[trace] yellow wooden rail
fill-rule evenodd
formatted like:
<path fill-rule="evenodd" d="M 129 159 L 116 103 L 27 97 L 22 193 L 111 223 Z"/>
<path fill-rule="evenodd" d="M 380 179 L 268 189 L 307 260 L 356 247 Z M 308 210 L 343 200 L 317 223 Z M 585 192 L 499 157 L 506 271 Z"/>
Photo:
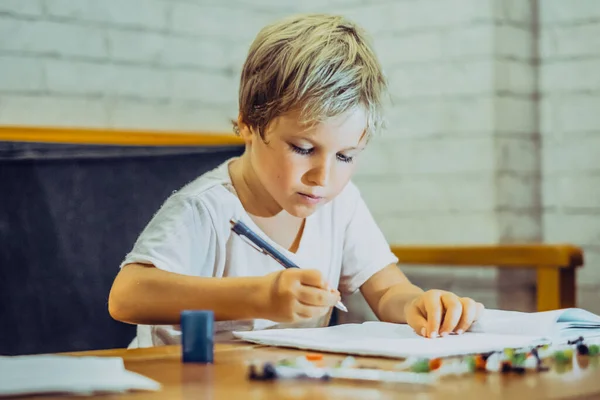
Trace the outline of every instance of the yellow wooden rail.
<path fill-rule="evenodd" d="M 47 127 L 0 126 L 0 141 L 40 142 L 45 143 L 56 143 L 106 145 L 139 146 L 194 146 L 243 145 L 243 140 L 233 134 L 229 134 L 205 132 L 188 132 L 149 131 L 133 130 L 109 129 L 75 128 Z"/>
<path fill-rule="evenodd" d="M 543 311 L 576 306 L 576 269 L 584 264 L 582 249 L 571 245 L 535 244 L 508 244 L 506 245 L 475 245 L 453 246 L 407 246 L 393 245 L 392 250 L 399 259 L 399 263 L 410 264 L 431 265 L 452 267 L 459 266 L 486 266 L 504 268 L 532 268 L 536 270 L 537 278 L 537 310 Z"/>

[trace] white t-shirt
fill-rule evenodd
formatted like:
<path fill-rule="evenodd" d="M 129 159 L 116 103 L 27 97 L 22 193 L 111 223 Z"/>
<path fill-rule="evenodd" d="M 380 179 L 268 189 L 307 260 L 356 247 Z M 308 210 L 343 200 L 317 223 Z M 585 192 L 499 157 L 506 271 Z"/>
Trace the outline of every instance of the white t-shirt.
<path fill-rule="evenodd" d="M 302 268 L 319 269 L 331 288 L 337 288 L 343 294 L 354 293 L 372 275 L 386 266 L 398 261 L 371 215 L 354 184 L 349 183 L 337 197 L 320 208 L 306 219 L 303 233 L 297 252 L 293 253 L 279 245 L 266 236 L 245 211 L 232 185 L 228 168 L 229 160 L 215 169 L 204 174 L 168 198 L 143 231 L 120 267 L 130 263 L 152 264 L 159 269 L 185 275 L 211 277 L 262 276 L 283 268 L 278 262 L 256 250 L 231 231 L 230 219 L 234 218 L 241 221 Z M 146 347 L 167 344 L 179 344 L 181 334 L 179 326 L 161 326 L 138 325 L 137 336 L 129 347 Z M 269 320 L 227 321 L 215 322 L 215 341 L 231 339 L 233 330 L 251 330 L 297 326 L 319 326 L 325 322 L 321 319 L 301 324 L 280 324 Z"/>

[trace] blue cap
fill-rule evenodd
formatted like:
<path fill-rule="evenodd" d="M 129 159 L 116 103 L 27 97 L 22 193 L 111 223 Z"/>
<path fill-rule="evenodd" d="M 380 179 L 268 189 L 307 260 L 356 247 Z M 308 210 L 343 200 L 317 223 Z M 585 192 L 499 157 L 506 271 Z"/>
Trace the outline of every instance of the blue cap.
<path fill-rule="evenodd" d="M 181 314 L 182 350 L 182 358 L 184 363 L 213 363 L 214 349 L 214 313 L 210 310 L 183 310 Z"/>

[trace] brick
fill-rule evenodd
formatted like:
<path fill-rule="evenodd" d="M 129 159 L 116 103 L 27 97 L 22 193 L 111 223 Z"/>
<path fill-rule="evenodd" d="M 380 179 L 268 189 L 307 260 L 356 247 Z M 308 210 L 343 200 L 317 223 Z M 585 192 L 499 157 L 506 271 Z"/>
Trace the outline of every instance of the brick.
<path fill-rule="evenodd" d="M 489 135 L 493 134 L 495 128 L 494 123 L 495 116 L 494 111 L 494 103 L 498 101 L 489 96 L 463 98 L 455 97 L 426 99 L 425 101 L 409 101 L 395 105 L 388 111 L 387 116 L 389 123 L 388 131 L 390 136 L 399 137 L 421 137 L 434 135 L 453 136 L 458 133 L 463 134 Z"/>
<path fill-rule="evenodd" d="M 421 140 L 410 139 L 400 140 L 382 140 L 370 143 L 368 148 L 361 155 L 359 160 L 361 173 L 365 176 L 380 175 L 442 174 L 492 172 L 495 168 L 493 137 L 468 138 L 444 138 Z"/>
<path fill-rule="evenodd" d="M 600 59 L 592 59 L 590 60 L 568 60 L 542 64 L 540 68 L 540 88 L 542 93 L 561 91 L 581 91 L 600 90 L 600 74 L 597 72 L 600 71 Z"/>
<path fill-rule="evenodd" d="M 170 77 L 168 71 L 160 70 L 144 67 L 81 62 L 52 60 L 46 62 L 46 72 L 48 89 L 54 92 L 91 95 L 109 95 L 136 96 L 150 98 L 167 98 L 170 93 Z"/>
<path fill-rule="evenodd" d="M 547 212 L 556 212 L 557 209 L 560 202 L 560 196 L 557 183 L 557 174 L 546 171 L 543 171 L 543 178 L 541 181 L 541 197 L 543 209 Z"/>
<path fill-rule="evenodd" d="M 514 58 L 520 60 L 531 61 L 534 57 L 536 50 L 532 31 L 523 29 L 509 25 L 497 25 L 494 29 L 494 39 L 493 44 L 495 53 L 502 57 Z"/>
<path fill-rule="evenodd" d="M 539 147 L 539 142 L 530 138 L 524 137 L 500 136 L 496 136 L 495 141 L 495 152 L 496 166 L 497 170 L 503 173 L 534 174 L 539 173 L 541 165 L 541 155 L 542 151 Z"/>
<path fill-rule="evenodd" d="M 536 68 L 531 64 L 520 61 L 510 60 L 496 60 L 494 70 L 494 87 L 501 93 L 506 93 L 524 95 L 533 95 L 536 91 L 537 80 L 536 77 Z"/>
<path fill-rule="evenodd" d="M 107 53 L 104 41 L 104 35 L 102 30 L 97 28 L 72 25 L 68 23 L 63 23 L 43 21 L 27 21 L 5 18 L 0 18 L 0 50 L 49 54 L 64 56 L 78 56 L 99 58 L 106 57 Z"/>
<path fill-rule="evenodd" d="M 453 60 L 460 59 L 464 57 L 485 56 L 489 56 L 493 54 L 493 39 L 495 30 L 494 26 L 486 24 L 481 24 L 477 25 L 472 25 L 462 26 L 439 33 L 443 49 L 444 58 Z"/>
<path fill-rule="evenodd" d="M 39 62 L 34 58 L 28 58 L 0 56 L 0 90 L 25 92 L 38 91 L 42 90 L 44 86 L 43 70 Z"/>
<path fill-rule="evenodd" d="M 497 217 L 494 211 L 477 213 L 433 213 L 429 212 L 421 213 L 413 213 L 402 215 L 378 215 L 374 216 L 388 242 L 408 245 L 415 244 L 483 244 L 498 243 Z"/>
<path fill-rule="evenodd" d="M 600 23 L 597 22 L 583 25 L 567 26 L 555 26 L 551 25 L 540 31 L 540 57 L 544 60 L 549 60 L 568 57 L 597 56 L 600 45 Z"/>
<path fill-rule="evenodd" d="M 550 179 L 548 183 L 554 187 L 556 198 L 556 205 L 563 208 L 576 209 L 580 210 L 585 209 L 600 211 L 600 175 L 596 174 L 567 173 L 557 174 Z"/>
<path fill-rule="evenodd" d="M 415 96 L 440 96 L 490 94 L 494 92 L 493 63 L 486 60 L 484 61 L 470 61 L 408 66 L 393 70 L 390 74 L 390 88 L 394 97 L 398 99 L 406 99 Z"/>
<path fill-rule="evenodd" d="M 497 286 L 497 271 L 495 268 L 481 267 L 465 267 L 453 266 L 449 269 L 447 266 L 423 265 L 413 265 L 400 263 L 399 266 L 406 274 L 412 282 L 424 289 L 434 289 L 449 290 L 461 295 L 471 297 L 479 301 L 486 298 L 483 293 L 490 292 L 496 292 Z"/>
<path fill-rule="evenodd" d="M 600 285 L 600 246 L 595 245 L 593 246 L 584 246 L 582 249 L 584 253 L 584 266 L 577 271 L 577 281 L 579 286 L 584 290 L 590 286 L 598 288 Z"/>
<path fill-rule="evenodd" d="M 453 26 L 463 26 L 469 23 L 475 22 L 490 21 L 493 17 L 492 12 L 492 8 L 487 1 L 465 0 L 455 0 L 445 3 L 442 10 L 440 7 L 440 2 L 433 0 L 424 0 L 419 2 L 401 1 L 391 2 L 391 9 L 385 9 L 386 19 L 382 19 L 380 25 L 387 25 L 388 28 L 398 32 L 405 30 L 430 29 L 431 28 Z"/>
<path fill-rule="evenodd" d="M 380 4 L 356 5 L 348 6 L 336 11 L 350 20 L 358 24 L 367 31 L 369 35 L 376 37 L 381 33 L 390 32 L 394 32 L 394 26 L 399 26 L 399 24 L 395 23 L 392 12 L 393 8 L 393 4 L 383 3 L 378 3 Z"/>
<path fill-rule="evenodd" d="M 375 38 L 374 43 L 375 51 L 385 69 L 390 69 L 396 66 L 411 63 L 427 62 L 439 60 L 442 58 L 444 50 L 440 34 L 436 32 L 425 32 L 416 34 L 399 36 L 401 35 L 383 35 Z"/>
<path fill-rule="evenodd" d="M 540 205 L 539 190 L 539 175 L 532 173 L 499 173 L 490 185 L 493 185 L 495 197 L 493 203 L 502 210 L 507 210 L 511 212 L 522 212 L 523 210 L 538 209 Z"/>
<path fill-rule="evenodd" d="M 197 131 L 222 132 L 231 132 L 230 119 L 236 115 L 228 111 L 228 107 L 215 107 L 208 104 L 197 105 L 199 104 L 174 101 L 167 104 L 163 103 L 152 103 L 123 99 L 119 99 L 111 102 L 109 110 L 110 127 L 140 129 L 146 128 L 164 130 Z"/>
<path fill-rule="evenodd" d="M 43 126 L 106 127 L 107 122 L 105 105 L 103 100 L 99 98 L 94 99 L 70 97 L 61 97 L 46 95 L 14 95 L 0 94 L 0 124 L 7 125 L 32 125 Z"/>
<path fill-rule="evenodd" d="M 237 82 L 233 79 L 220 74 L 201 72 L 175 71 L 171 74 L 172 84 L 172 89 L 171 94 L 173 98 L 187 100 L 198 100 L 203 101 L 209 104 L 216 104 L 231 103 L 237 99 Z"/>
<path fill-rule="evenodd" d="M 7 12 L 16 15 L 37 16 L 43 14 L 42 0 L 2 0 L 0 3 L 0 12 Z"/>
<path fill-rule="evenodd" d="M 538 104 L 532 100 L 534 99 L 518 98 L 510 96 L 499 96 L 495 98 L 494 107 L 494 127 L 497 132 L 506 133 L 518 133 L 528 137 L 538 130 L 538 123 L 537 118 L 538 114 L 536 110 Z"/>
<path fill-rule="evenodd" d="M 160 0 L 105 0 L 101 1 L 91 0 L 80 0 L 76 1 L 68 0 L 46 0 L 47 13 L 51 16 L 68 18 L 77 20 L 99 22 L 114 25 L 133 27 L 143 27 L 158 30 L 162 30 L 166 29 L 167 25 L 169 2 Z"/>
<path fill-rule="evenodd" d="M 584 285 L 578 283 L 577 290 L 577 306 L 596 314 L 600 315 L 600 285 Z M 596 266 L 592 266 L 592 268 L 597 268 L 597 263 Z"/>
<path fill-rule="evenodd" d="M 542 26 L 548 26 L 554 23 L 572 23 L 591 20 L 597 20 L 600 16 L 600 4 L 595 0 L 573 0 L 569 1 L 557 0 L 545 0 L 539 3 L 539 18 Z"/>
<path fill-rule="evenodd" d="M 474 62 L 455 63 L 449 64 L 444 67 L 441 73 L 441 84 L 440 91 L 442 95 L 452 95 L 456 94 L 467 95 L 492 93 L 494 91 L 492 75 L 493 73 L 492 64 L 487 61 L 472 61 Z"/>
<path fill-rule="evenodd" d="M 559 115 L 559 109 L 568 109 L 568 107 L 564 107 L 563 96 L 561 95 L 547 94 L 539 98 L 539 120 L 541 136 L 545 139 L 550 139 L 555 136 L 557 131 L 560 132 L 562 124 L 561 123 L 562 119 Z M 573 95 L 569 93 L 568 98 L 572 99 L 580 94 Z"/>
<path fill-rule="evenodd" d="M 404 66 L 394 69 L 389 72 L 389 88 L 394 99 L 410 99 L 417 96 L 438 96 L 441 94 L 442 74 L 445 70 L 444 66 L 437 64 L 426 64 L 428 65 L 410 66 Z"/>
<path fill-rule="evenodd" d="M 534 17 L 534 1 L 530 0 L 494 0 L 493 5 L 493 9 L 495 20 L 505 23 L 515 23 L 527 27 L 529 27 L 533 21 Z"/>
<path fill-rule="evenodd" d="M 194 39 L 175 37 L 169 37 L 161 59 L 162 64 L 177 66 L 195 66 L 224 69 L 231 66 L 231 59 L 234 57 L 233 52 L 228 43 L 212 40 L 210 38 Z M 248 49 L 247 46 L 242 54 L 244 58 Z M 240 69 L 244 59 L 236 66 Z M 240 55 L 237 52 L 235 56 Z"/>
<path fill-rule="evenodd" d="M 577 135 L 577 137 L 565 138 L 565 140 L 546 141 L 542 142 L 543 166 L 544 173 L 565 172 L 573 173 L 592 172 L 596 172 L 600 171 L 600 159 L 597 154 L 600 154 L 600 135 L 596 134 L 588 135 Z"/>
<path fill-rule="evenodd" d="M 226 49 L 227 65 L 226 63 L 228 69 L 234 72 L 233 76 L 235 76 L 237 80 L 241 75 L 241 72 L 248 53 L 250 47 L 250 43 L 242 43 L 234 42 Z"/>
<path fill-rule="evenodd" d="M 276 19 L 276 15 L 259 11 L 238 8 L 226 7 L 222 5 L 217 6 L 207 5 L 201 5 L 189 3 L 174 3 L 171 18 L 171 30 L 175 32 L 180 32 L 211 37 L 222 37 L 234 40 L 244 40 L 253 39 L 259 31 L 268 23 Z"/>
<path fill-rule="evenodd" d="M 548 95 L 543 97 L 540 102 L 541 116 L 541 129 L 545 137 L 551 136 L 556 137 L 568 136 L 580 132 L 600 132 L 600 111 L 599 113 L 600 95 L 596 94 L 583 94 L 553 95 Z"/>
<path fill-rule="evenodd" d="M 539 209 L 533 209 L 529 210 L 503 210 L 498 212 L 498 218 L 499 240 L 502 243 L 517 243 L 540 242 L 544 234 L 542 223 L 541 212 Z M 528 273 L 522 273 L 524 279 Z"/>
<path fill-rule="evenodd" d="M 108 45 L 111 60 L 130 61 L 146 63 L 155 63 L 163 58 L 163 54 L 167 48 L 167 39 L 164 34 L 149 32 L 142 32 L 115 30 L 114 29 L 107 32 Z"/>
<path fill-rule="evenodd" d="M 544 231 L 544 241 L 548 242 L 567 243 L 572 243 L 579 246 L 592 245 L 597 245 L 600 241 L 600 215 L 597 211 L 593 212 L 582 212 L 575 214 L 564 211 L 558 211 L 554 212 L 546 212 L 543 217 Z"/>
<path fill-rule="evenodd" d="M 354 181 L 361 191 L 363 197 L 372 212 L 382 216 L 399 212 L 453 212 L 476 211 L 488 211 L 494 209 L 496 192 L 493 179 L 487 173 L 468 175 L 454 174 L 426 176 L 384 177 L 378 179 L 355 177 Z"/>
<path fill-rule="evenodd" d="M 537 303 L 535 287 L 526 280 L 522 279 L 517 275 L 511 281 L 511 285 L 505 288 L 502 288 L 496 291 L 498 295 L 498 300 L 497 309 L 513 311 L 530 312 L 537 312 Z M 499 274 L 511 273 L 512 274 L 527 273 L 531 271 L 523 270 L 514 271 L 500 270 Z"/>

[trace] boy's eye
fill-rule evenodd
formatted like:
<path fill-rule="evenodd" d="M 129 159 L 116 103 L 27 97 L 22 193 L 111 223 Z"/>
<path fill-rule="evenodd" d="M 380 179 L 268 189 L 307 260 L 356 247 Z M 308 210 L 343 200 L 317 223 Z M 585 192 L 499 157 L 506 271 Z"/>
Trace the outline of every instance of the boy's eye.
<path fill-rule="evenodd" d="M 307 155 L 313 152 L 313 148 L 303 148 L 298 146 L 292 145 L 294 144 L 289 144 L 292 151 L 302 155 Z"/>
<path fill-rule="evenodd" d="M 314 152 L 314 148 L 305 148 L 297 146 L 293 144 L 289 143 L 290 149 L 296 153 L 303 155 L 309 155 Z M 347 156 L 340 153 L 339 152 L 336 156 L 337 159 L 342 162 L 349 163 L 353 162 L 354 157 L 350 156 Z"/>
<path fill-rule="evenodd" d="M 337 156 L 338 160 L 346 163 L 350 163 L 353 162 L 354 157 L 350 156 L 346 156 L 342 154 L 338 153 Z"/>

